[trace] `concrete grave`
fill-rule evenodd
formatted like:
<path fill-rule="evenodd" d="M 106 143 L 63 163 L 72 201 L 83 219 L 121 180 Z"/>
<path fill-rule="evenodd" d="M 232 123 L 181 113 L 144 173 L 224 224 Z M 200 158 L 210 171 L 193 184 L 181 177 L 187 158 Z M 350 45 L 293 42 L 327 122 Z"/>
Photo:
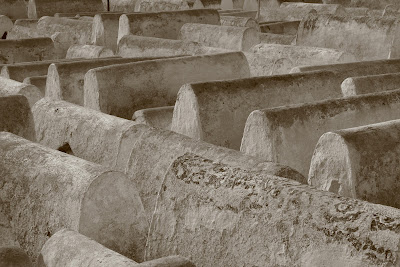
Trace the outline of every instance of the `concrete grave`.
<path fill-rule="evenodd" d="M 189 56 L 230 52 L 229 50 L 219 48 L 203 46 L 195 42 L 189 41 L 175 40 L 159 38 L 138 36 L 134 35 L 126 35 L 118 42 L 118 55 L 125 58 L 133 57 L 154 56 L 160 57 L 175 56 Z"/>
<path fill-rule="evenodd" d="M 90 108 L 127 119 L 131 119 L 134 112 L 141 109 L 163 106 L 174 105 L 180 87 L 186 83 L 199 81 L 241 78 L 249 77 L 250 73 L 246 58 L 241 52 L 226 53 L 210 55 L 154 60 L 150 61 L 117 65 L 93 69 L 87 72 L 84 83 L 84 106 Z"/>
<path fill-rule="evenodd" d="M 56 1 L 50 0 L 29 0 L 28 9 L 28 17 L 34 19 L 39 18 L 43 16 L 52 16 L 56 13 L 62 12 L 66 13 L 67 12 L 78 12 L 82 11 L 91 12 L 104 11 L 102 0 L 87 0 L 83 1 L 75 0 L 60 0 Z"/>
<path fill-rule="evenodd" d="M 265 22 L 270 21 L 297 21 L 301 20 L 311 11 L 315 12 L 319 14 L 328 14 L 340 16 L 346 16 L 347 13 L 344 7 L 340 5 L 313 4 L 309 3 L 287 3 L 283 2 L 279 8 L 261 8 L 260 13 L 260 20 Z"/>
<path fill-rule="evenodd" d="M 126 57 L 158 56 L 190 56 L 232 52 L 233 51 L 221 48 L 203 46 L 195 42 L 176 40 L 171 40 L 159 38 L 146 37 L 130 35 L 126 35 L 120 40 L 118 50 L 119 56 Z M 250 52 L 244 52 L 250 69 L 251 76 L 264 76 L 287 73 L 295 66 L 291 60 L 285 58 L 271 59 L 261 54 Z"/>
<path fill-rule="evenodd" d="M 122 254 L 138 260 L 142 260 L 147 226 L 142 203 L 136 189 L 122 173 L 112 171 L 104 167 L 40 145 L 26 140 L 10 133 L 2 132 L 0 136 L 0 175 L 8 186 L 4 189 L 2 205 L 12 219 L 13 230 L 30 256 L 37 256 L 42 246 L 50 236 L 61 228 L 68 228 L 78 231 L 105 246 Z M 105 203 L 104 199 L 105 195 L 109 196 Z M 31 231 L 33 226 L 38 231 Z"/>
<path fill-rule="evenodd" d="M 21 248 L 17 247 L 0 247 L 0 266 L 9 267 L 33 267 L 33 265 L 28 255 Z"/>
<path fill-rule="evenodd" d="M 386 59 L 390 56 L 398 56 L 400 53 L 400 29 L 399 20 L 395 17 L 361 17 L 341 16 L 323 15 L 309 14 L 304 18 L 300 24 L 296 41 L 296 45 L 307 46 L 316 46 L 343 50 L 353 54 L 359 61 L 363 60 Z"/>
<path fill-rule="evenodd" d="M 107 267 L 112 266 L 129 267 L 133 266 L 140 267 L 146 266 L 151 267 L 171 266 L 176 267 L 194 267 L 194 265 L 186 258 L 179 256 L 173 256 L 162 258 L 148 262 L 144 262 L 140 264 L 120 254 L 105 247 L 93 240 L 77 232 L 65 229 L 62 229 L 53 235 L 44 245 L 39 256 L 37 267 L 64 267 L 75 265 L 91 267 Z"/>
<path fill-rule="evenodd" d="M 0 15 L 0 37 L 1 39 L 7 39 L 5 38 L 1 38 L 2 37 L 6 36 L 8 32 L 12 29 L 13 25 L 13 23 L 11 19 L 6 16 L 2 15 Z"/>
<path fill-rule="evenodd" d="M 332 72 L 315 72 L 295 75 L 285 75 L 232 80 L 228 81 L 219 81 L 187 84 L 180 89 L 175 106 L 171 130 L 199 140 L 226 147 L 239 150 L 247 117 L 253 110 L 264 108 L 300 103 L 304 103 L 333 98 L 341 97 L 340 83 L 344 78 L 337 76 Z"/>
<path fill-rule="evenodd" d="M 399 175 L 399 168 L 400 120 L 394 120 L 385 122 L 352 128 L 326 133 L 322 135 L 317 144 L 311 162 L 309 177 L 309 183 L 314 186 L 320 189 L 330 191 L 340 195 L 365 200 L 370 202 L 400 208 L 400 200 L 398 196 L 399 184 L 398 173 Z"/>
<path fill-rule="evenodd" d="M 228 14 L 230 15 L 228 16 L 244 17 L 253 18 L 251 19 L 256 19 L 257 11 L 237 11 L 239 12 L 222 13 L 221 14 L 221 15 Z"/>
<path fill-rule="evenodd" d="M 187 23 L 182 26 L 180 32 L 180 38 L 181 40 L 197 42 L 205 46 L 216 47 L 230 50 L 241 51 L 249 51 L 251 47 L 260 43 L 260 38 L 257 30 L 253 28 L 226 26 L 211 25 L 192 23 Z"/>
<path fill-rule="evenodd" d="M 19 19 L 26 18 L 28 17 L 27 8 L 27 3 L 26 1 L 16 0 L 2 0 L 0 3 L 1 7 L 0 11 L 0 15 L 4 15 L 14 20 Z"/>
<path fill-rule="evenodd" d="M 200 9 L 196 10 L 171 11 L 167 12 L 145 13 L 127 14 L 121 15 L 119 22 L 118 41 L 124 36 L 129 34 L 170 39 L 178 39 L 181 28 L 185 23 L 198 23 L 205 24 L 220 25 L 220 20 L 218 12 L 212 9 Z"/>
<path fill-rule="evenodd" d="M 326 132 L 346 128 L 353 127 L 400 118 L 400 90 L 350 97 L 305 104 L 259 110 L 253 111 L 249 116 L 244 131 L 241 147 L 241 151 L 248 154 L 287 165 L 297 170 L 304 175 L 308 174 L 313 151 L 321 135 Z"/>
<path fill-rule="evenodd" d="M 43 96 L 45 95 L 45 91 L 46 85 L 47 75 L 42 75 L 44 76 L 38 76 L 26 77 L 23 81 L 23 83 L 32 85 L 38 88 Z"/>
<path fill-rule="evenodd" d="M 17 81 L 2 77 L 0 77 L 0 97 L 15 95 L 22 95 L 26 97 L 28 101 L 30 106 L 32 106 L 39 100 L 43 97 L 39 89 L 32 85 L 25 84 Z"/>
<path fill-rule="evenodd" d="M 145 124 L 153 127 L 170 130 L 172 121 L 174 106 L 169 106 L 165 107 L 160 107 L 138 110 L 133 114 L 132 121 L 135 121 L 136 123 Z"/>
<path fill-rule="evenodd" d="M 4 248 L 5 247 L 19 247 L 19 244 L 15 236 L 12 232 L 12 228 L 10 224 L 10 220 L 8 216 L 6 216 L 3 211 L 2 213 L 0 210 L 0 234 L 2 237 L 0 240 L 0 249 Z M 2 256 L 8 256 L 8 253 L 6 253 L 6 254 Z"/>
<path fill-rule="evenodd" d="M 0 64 L 11 64 L 20 62 L 39 61 L 57 58 L 53 41 L 49 38 L 34 38 L 30 39 L 8 40 L 0 40 Z"/>
<path fill-rule="evenodd" d="M 104 46 L 114 51 L 117 51 L 118 40 L 119 18 L 124 13 L 115 13 L 113 14 L 98 14 L 94 16 L 92 27 L 92 33 L 91 42 L 95 45 Z"/>
<path fill-rule="evenodd" d="M 46 87 L 46 91 L 45 96 L 53 100 L 63 100 L 80 105 L 84 105 L 84 79 L 87 72 L 92 69 L 106 66 L 150 60 L 159 58 L 103 58 L 101 59 L 91 59 L 74 61 L 56 62 L 52 64 L 48 67 Z"/>
<path fill-rule="evenodd" d="M 0 131 L 9 132 L 20 136 L 24 138 L 32 141 L 36 141 L 35 127 L 31 110 L 29 104 L 28 100 L 25 96 L 19 95 L 12 95 L 10 96 L 0 97 Z"/>
<path fill-rule="evenodd" d="M 260 28 L 261 32 L 266 33 L 283 34 L 292 35 L 296 35 L 300 21 L 285 21 L 283 22 L 278 22 L 264 23 L 260 23 Z"/>
<path fill-rule="evenodd" d="M 295 40 L 295 35 L 285 35 L 281 34 L 265 33 L 261 33 L 260 36 L 260 43 L 274 44 L 291 45 Z"/>
<path fill-rule="evenodd" d="M 149 259 L 175 253 L 191 258 L 194 264 L 205 266 L 297 266 L 386 266 L 395 265 L 399 257 L 399 235 L 397 228 L 400 222 L 400 213 L 398 209 L 339 196 L 330 192 L 326 192 L 285 179 L 253 172 L 212 162 L 202 157 L 187 155 L 178 158 L 172 163 L 165 176 L 158 198 L 150 230 L 146 252 Z"/>
<path fill-rule="evenodd" d="M 62 101 L 52 101 L 48 99 L 42 99 L 35 106 L 32 111 L 34 115 L 37 139 L 41 144 L 56 149 L 63 144 L 68 143 L 75 156 L 100 164 L 112 169 L 126 173 L 139 192 L 149 220 L 153 213 L 157 194 L 162 182 L 162 178 L 167 169 L 175 158 L 187 152 L 198 154 L 215 161 L 225 163 L 233 166 L 260 171 L 264 173 L 290 178 L 305 183 L 305 178 L 288 167 L 247 156 L 240 152 L 220 147 L 192 139 L 167 130 L 158 129 L 142 124 L 138 125 L 132 121 L 119 118 Z"/>
<path fill-rule="evenodd" d="M 72 45 L 68 50 L 66 55 L 66 59 L 81 58 L 85 58 L 92 59 L 99 58 L 114 57 L 114 53 L 112 50 L 102 46 L 90 45 Z"/>
<path fill-rule="evenodd" d="M 341 86 L 342 90 L 344 96 L 351 96 L 363 94 L 373 93 L 392 90 L 400 89 L 400 73 L 391 73 L 387 74 L 375 75 L 366 76 L 350 77 L 343 81 Z"/>
<path fill-rule="evenodd" d="M 21 26 L 33 29 L 37 29 L 37 25 L 38 19 L 19 19 L 14 22 L 15 27 L 16 26 Z"/>
<path fill-rule="evenodd" d="M 283 58 L 287 58 L 292 61 L 294 65 L 309 65 L 334 63 L 347 62 L 353 62 L 357 59 L 350 53 L 334 49 L 321 48 L 317 47 L 304 47 L 291 45 L 273 44 L 268 44 L 262 43 L 255 46 L 251 48 L 250 52 L 262 54 L 266 57 L 276 59 Z"/>
<path fill-rule="evenodd" d="M 117 266 L 125 267 L 138 266 L 138 263 L 118 253 L 107 248 L 90 238 L 75 231 L 65 229 L 61 229 L 50 237 L 43 246 L 37 261 L 37 267 L 65 267 L 69 266 L 72 267 L 72 263 L 76 266 L 98 267 Z"/>
<path fill-rule="evenodd" d="M 345 6 L 354 7 L 364 7 L 372 9 L 384 9 L 387 5 L 394 4 L 398 4 L 398 1 L 394 0 L 343 0 L 322 0 L 324 4 L 340 4 Z"/>
<path fill-rule="evenodd" d="M 332 71 L 336 73 L 347 73 L 348 77 L 357 76 L 361 76 L 378 74 L 393 73 L 400 72 L 400 59 L 391 59 L 389 60 L 378 60 L 357 62 L 341 63 L 320 65 L 308 66 L 302 66 L 296 67 L 291 70 L 291 73 L 318 71 L 324 70 L 327 71 Z"/>
<path fill-rule="evenodd" d="M 62 59 L 58 60 L 49 60 L 29 62 L 24 62 L 12 64 L 4 64 L 0 65 L 1 69 L 1 76 L 7 78 L 17 81 L 22 82 L 25 78 L 33 76 L 42 76 L 47 74 L 49 66 L 53 63 L 57 63 L 76 62 L 81 61 L 79 62 L 93 61 L 93 59 Z M 116 59 L 118 58 L 113 58 Z"/>
<path fill-rule="evenodd" d="M 251 18 L 247 18 L 231 16 L 220 16 L 220 21 L 222 26 L 226 26 L 243 27 L 247 27 L 257 29 L 255 30 L 260 31 L 260 27 L 257 21 Z"/>
<path fill-rule="evenodd" d="M 39 31 L 35 28 L 26 27 L 24 26 L 14 25 L 10 31 L 8 32 L 6 40 L 11 40 L 26 39 L 33 38 L 39 38 L 46 37 L 43 33 Z"/>
<path fill-rule="evenodd" d="M 131 13 L 135 12 L 135 8 L 137 0 L 110 0 L 109 3 L 110 8 L 109 11 L 112 12 L 120 12 Z M 105 0 L 104 2 L 106 2 Z"/>
<path fill-rule="evenodd" d="M 232 2 L 238 2 L 237 0 L 233 1 L 234 0 L 196 0 L 192 8 L 194 9 L 207 8 L 216 9 L 220 9 L 223 11 L 230 10 L 234 9 L 234 3 Z M 240 5 L 240 9 L 243 5 L 243 3 L 241 7 Z"/>
<path fill-rule="evenodd" d="M 57 32 L 67 33 L 71 36 L 73 40 L 71 44 L 87 44 L 90 42 L 92 34 L 92 22 L 60 17 L 58 18 L 46 16 L 41 18 L 40 18 L 37 25 L 37 29 L 42 32 L 46 34 L 51 35 Z"/>
<path fill-rule="evenodd" d="M 169 11 L 182 10 L 186 10 L 190 9 L 190 8 L 186 0 L 136 0 L 135 8 L 135 12 L 144 12 L 142 13 L 149 12 Z"/>

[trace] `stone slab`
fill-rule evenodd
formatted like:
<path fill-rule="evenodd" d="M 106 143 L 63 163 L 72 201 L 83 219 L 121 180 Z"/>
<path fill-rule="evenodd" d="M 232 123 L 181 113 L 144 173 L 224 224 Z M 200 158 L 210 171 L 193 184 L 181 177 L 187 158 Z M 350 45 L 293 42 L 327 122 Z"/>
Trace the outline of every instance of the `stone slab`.
<path fill-rule="evenodd" d="M 312 103 L 252 111 L 246 123 L 241 146 L 241 151 L 251 155 L 288 165 L 297 170 L 304 175 L 308 174 L 314 148 L 322 134 L 326 132 L 347 128 L 370 124 L 400 118 L 400 90 L 342 98 Z"/>
<path fill-rule="evenodd" d="M 191 82 L 211 80 L 219 80 L 250 77 L 250 73 L 246 58 L 241 52 L 233 52 L 229 53 L 158 60 L 117 65 L 93 69 L 87 72 L 84 83 L 84 106 L 90 108 L 101 111 L 105 113 L 124 118 L 131 119 L 134 112 L 141 109 L 172 105 L 174 106 L 179 89 L 183 84 Z"/>

